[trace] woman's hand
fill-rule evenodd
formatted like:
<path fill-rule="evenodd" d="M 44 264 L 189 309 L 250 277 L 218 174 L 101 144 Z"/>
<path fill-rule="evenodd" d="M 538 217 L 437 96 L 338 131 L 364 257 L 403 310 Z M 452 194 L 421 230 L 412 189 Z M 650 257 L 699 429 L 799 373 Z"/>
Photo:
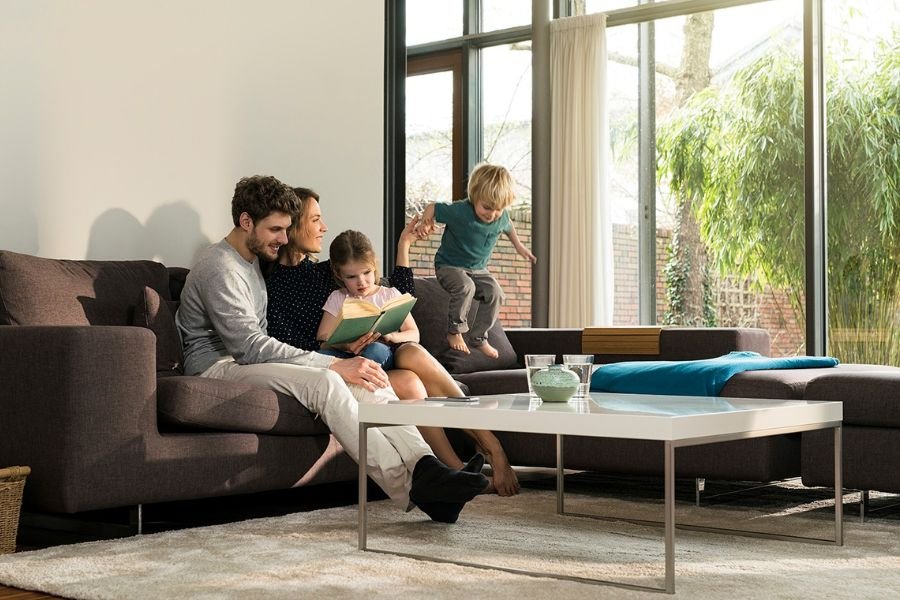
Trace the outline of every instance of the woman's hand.
<path fill-rule="evenodd" d="M 400 242 L 411 244 L 420 239 L 421 239 L 417 232 L 417 230 L 421 223 L 421 217 L 418 215 L 414 215 L 406 225 L 400 234 Z"/>

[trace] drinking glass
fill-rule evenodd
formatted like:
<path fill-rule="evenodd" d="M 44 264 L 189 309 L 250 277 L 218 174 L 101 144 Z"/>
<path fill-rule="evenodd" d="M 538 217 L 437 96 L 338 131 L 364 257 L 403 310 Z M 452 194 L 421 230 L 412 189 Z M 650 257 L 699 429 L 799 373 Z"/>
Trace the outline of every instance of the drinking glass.
<path fill-rule="evenodd" d="M 526 376 L 527 374 L 528 389 L 530 396 L 537 397 L 537 394 L 533 390 L 531 378 L 534 373 L 550 365 L 555 363 L 556 356 L 552 354 L 527 354 L 525 356 Z"/>
<path fill-rule="evenodd" d="M 592 371 L 593 359 L 594 355 L 585 355 L 567 354 L 563 356 L 564 366 L 577 374 L 580 380 L 579 388 L 573 396 L 573 398 L 587 398 L 589 395 L 590 379 Z"/>

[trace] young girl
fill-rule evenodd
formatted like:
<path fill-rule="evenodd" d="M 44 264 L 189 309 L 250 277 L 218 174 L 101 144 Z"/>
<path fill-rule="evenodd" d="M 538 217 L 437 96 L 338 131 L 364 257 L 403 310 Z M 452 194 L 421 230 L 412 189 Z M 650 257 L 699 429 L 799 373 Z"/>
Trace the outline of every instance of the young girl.
<path fill-rule="evenodd" d="M 317 340 L 326 340 L 334 330 L 344 301 L 350 297 L 363 298 L 378 306 L 401 294 L 394 288 L 381 286 L 377 265 L 377 257 L 370 241 L 364 234 L 349 229 L 338 235 L 330 246 L 330 266 L 340 288 L 330 294 L 323 307 L 322 319 L 317 334 Z M 411 313 L 404 322 L 399 331 L 377 338 L 377 334 L 372 335 L 372 340 L 358 354 L 380 363 L 385 370 L 406 368 L 421 377 L 426 394 L 434 396 L 460 396 L 464 393 L 439 362 L 419 344 L 419 330 Z M 499 441 L 489 430 L 465 430 L 492 467 L 491 485 L 487 491 L 510 497 L 520 492 L 520 484 Z M 478 455 L 465 465 L 458 456 L 441 428 L 419 427 L 420 431 L 439 459 L 451 468 L 480 471 L 484 458 Z M 415 220 L 400 234 L 404 243 L 398 245 L 397 265 L 406 267 L 409 263 L 408 246 L 417 237 L 414 232 Z M 349 347 L 358 348 L 366 339 L 330 348 L 320 348 L 318 352 L 343 357 L 354 356 Z"/>
<path fill-rule="evenodd" d="M 338 235 L 330 246 L 330 265 L 339 288 L 331 293 L 322 308 L 323 313 L 316 339 L 324 343 L 335 329 L 344 302 L 351 297 L 366 300 L 380 307 L 390 300 L 401 295 L 397 288 L 381 286 L 376 255 L 368 237 L 358 231 L 348 230 Z M 411 314 L 406 317 L 399 331 L 382 336 L 373 333 L 373 340 L 358 355 L 377 361 L 386 371 L 394 368 L 394 348 L 406 342 L 419 342 L 419 330 Z M 320 353 L 344 357 L 354 356 L 349 350 L 350 344 L 341 344 L 321 348 Z"/>

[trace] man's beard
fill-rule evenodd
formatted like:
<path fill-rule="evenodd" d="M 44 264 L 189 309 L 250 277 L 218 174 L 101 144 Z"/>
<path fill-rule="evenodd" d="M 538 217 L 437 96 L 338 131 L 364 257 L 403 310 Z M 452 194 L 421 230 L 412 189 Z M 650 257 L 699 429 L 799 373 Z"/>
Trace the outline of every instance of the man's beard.
<path fill-rule="evenodd" d="M 251 253 L 263 260 L 273 260 L 266 252 L 268 248 L 266 244 L 260 241 L 260 239 L 251 231 L 248 237 L 247 246 Z"/>

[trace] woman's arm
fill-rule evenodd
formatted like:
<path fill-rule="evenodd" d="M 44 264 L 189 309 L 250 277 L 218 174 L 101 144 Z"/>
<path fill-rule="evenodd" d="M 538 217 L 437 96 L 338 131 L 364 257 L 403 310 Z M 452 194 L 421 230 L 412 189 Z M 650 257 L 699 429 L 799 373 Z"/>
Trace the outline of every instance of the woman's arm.
<path fill-rule="evenodd" d="M 415 230 L 420 220 L 418 216 L 414 216 L 404 228 L 399 237 L 397 248 L 396 264 L 389 278 L 390 285 L 402 293 L 408 293 L 415 296 L 415 289 L 412 269 L 409 266 L 410 262 L 409 257 L 409 250 L 413 242 L 420 238 Z"/>

